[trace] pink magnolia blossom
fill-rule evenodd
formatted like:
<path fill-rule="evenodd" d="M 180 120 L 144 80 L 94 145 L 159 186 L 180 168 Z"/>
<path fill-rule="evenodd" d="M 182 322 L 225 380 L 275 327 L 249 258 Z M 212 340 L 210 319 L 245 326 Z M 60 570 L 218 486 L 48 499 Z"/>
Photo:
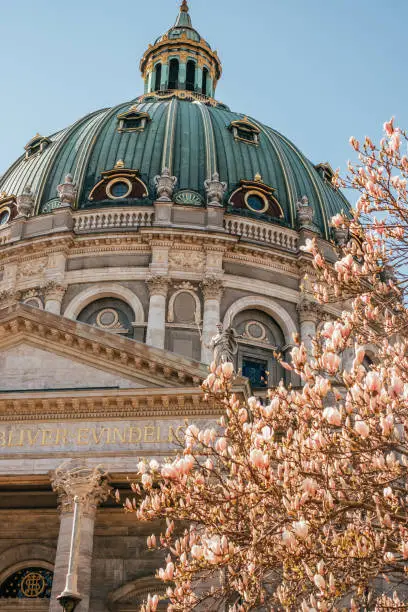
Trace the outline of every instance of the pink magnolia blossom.
<path fill-rule="evenodd" d="M 365 422 L 358 416 L 356 416 L 354 428 L 357 433 L 364 439 L 366 439 L 370 433 L 370 429 L 366 422 Z"/>

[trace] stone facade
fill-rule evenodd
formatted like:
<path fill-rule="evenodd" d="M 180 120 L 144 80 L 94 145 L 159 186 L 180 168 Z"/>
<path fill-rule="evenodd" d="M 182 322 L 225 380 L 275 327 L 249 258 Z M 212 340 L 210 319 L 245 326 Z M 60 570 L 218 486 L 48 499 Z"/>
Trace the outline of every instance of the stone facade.
<path fill-rule="evenodd" d="M 302 293 L 303 276 L 310 267 L 309 259 L 298 248 L 303 237 L 287 229 L 298 246 L 291 252 L 261 242 L 249 243 L 230 232 L 212 236 L 203 228 L 202 234 L 171 222 L 166 230 L 134 228 L 112 234 L 74 231 L 81 213 L 64 207 L 64 224 L 60 224 L 61 209 L 25 221 L 24 234 L 11 225 L 15 237 L 1 246 L 0 363 L 2 378 L 0 397 L 0 513 L 17 504 L 17 512 L 7 517 L 7 541 L 0 540 L 0 546 L 10 552 L 0 564 L 0 579 L 22 568 L 51 568 L 54 575 L 51 599 L 36 599 L 31 608 L 0 597 L 0 609 L 60 610 L 56 597 L 64 588 L 73 518 L 71 503 L 62 508 L 56 497 L 55 471 L 69 458 L 83 463 L 90 471 L 101 465 L 106 472 L 106 492 L 94 503 L 92 512 L 83 511 L 79 560 L 80 611 L 135 610 L 149 590 L 157 588 L 153 574 L 159 560 L 145 552 L 145 539 L 152 526 L 139 526 L 132 516 L 125 515 L 108 493 L 109 487 L 126 488 L 139 456 L 163 457 L 173 449 L 175 436 L 185 419 L 204 422 L 215 420 L 216 412 L 202 399 L 199 386 L 211 358 L 210 341 L 218 322 L 243 327 L 237 366 L 271 360 L 273 349 L 288 350 L 297 331 L 308 344 L 321 312 Z M 237 380 L 237 391 L 245 396 L 251 392 L 245 378 Z M 273 376 L 283 375 L 272 362 L 267 365 Z M 277 341 L 263 332 L 269 328 Z M 12 487 L 16 502 L 8 492 Z"/>
<path fill-rule="evenodd" d="M 311 256 L 300 250 L 306 239 L 315 238 L 326 258 L 332 262 L 347 237 L 330 231 L 329 211 L 347 209 L 344 197 L 323 180 L 304 156 L 273 129 L 239 116 L 212 98 L 221 70 L 220 59 L 192 27 L 186 1 L 182 3 L 177 25 L 147 50 L 141 65 L 147 90 L 134 104 L 97 112 L 48 139 L 38 135 L 26 145 L 23 157 L 0 177 L 0 519 L 0 611 L 61 610 L 57 597 L 65 590 L 81 597 L 78 612 L 129 612 L 138 610 L 149 591 L 164 593 L 163 585 L 154 578 L 161 556 L 146 551 L 146 537 L 160 526 L 140 524 L 117 504 L 111 492 L 117 488 L 127 495 L 139 457 L 162 459 L 177 451 L 176 441 L 187 421 L 205 425 L 215 423 L 219 409 L 204 398 L 200 388 L 213 356 L 211 342 L 219 323 L 237 329 L 235 392 L 243 399 L 253 393 L 265 400 L 267 387 L 283 379 L 295 387 L 301 382 L 280 366 L 274 355 L 277 351 L 288 357 L 295 333 L 311 348 L 311 338 L 325 315 L 310 298 Z M 94 160 L 111 159 L 114 151 L 121 151 L 124 157 L 103 169 Z M 32 186 L 24 184 L 29 164 Z M 296 192 L 301 184 L 309 196 Z"/>

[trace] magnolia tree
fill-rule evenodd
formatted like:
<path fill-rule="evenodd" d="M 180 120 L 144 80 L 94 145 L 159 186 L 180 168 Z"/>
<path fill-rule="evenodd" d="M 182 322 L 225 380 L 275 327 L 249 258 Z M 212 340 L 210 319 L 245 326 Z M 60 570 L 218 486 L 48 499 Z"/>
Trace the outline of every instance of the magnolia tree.
<path fill-rule="evenodd" d="M 350 140 L 359 157 L 344 181 L 335 176 L 335 186 L 351 187 L 361 192 L 354 215 L 336 215 L 332 224 L 348 233 L 348 242 L 340 250 L 334 267 L 325 262 L 315 241 L 308 240 L 303 249 L 309 253 L 319 278 L 313 290 L 319 302 L 347 300 L 348 308 L 335 320 L 327 322 L 314 340 L 311 356 L 299 341 L 292 351 L 290 364 L 282 365 L 302 377 L 302 387 L 295 390 L 281 385 L 269 391 L 269 399 L 263 403 L 251 397 L 245 405 L 233 393 L 233 364 L 212 367 L 203 387 L 206 394 L 219 403 L 222 416 L 217 427 L 200 431 L 194 424 L 187 427 L 177 457 L 164 464 L 139 462 L 139 481 L 133 485 L 134 499 L 126 500 L 125 507 L 143 521 L 166 519 L 166 531 L 148 538 L 148 547 L 166 550 L 166 563 L 157 576 L 167 584 L 168 610 L 303 610 L 408 609 L 403 602 L 408 599 L 408 497 L 407 478 L 408 456 L 408 313 L 405 303 L 405 278 L 403 266 L 407 242 L 408 203 L 407 198 L 408 158 L 400 152 L 408 138 L 390 122 L 385 124 L 385 137 L 377 147 L 367 138 L 363 144 Z M 148 612 L 158 609 L 159 597 L 150 595 L 143 609 Z M 369 366 L 365 357 L 368 344 L 376 357 Z M 341 359 L 352 350 L 354 359 Z"/>

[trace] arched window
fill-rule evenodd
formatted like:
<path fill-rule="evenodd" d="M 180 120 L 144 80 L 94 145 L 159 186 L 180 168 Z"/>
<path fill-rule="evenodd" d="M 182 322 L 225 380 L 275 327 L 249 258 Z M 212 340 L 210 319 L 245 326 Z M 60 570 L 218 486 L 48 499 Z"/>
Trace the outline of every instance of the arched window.
<path fill-rule="evenodd" d="M 208 78 L 209 72 L 207 68 L 205 68 L 203 69 L 202 78 L 202 93 L 205 95 L 209 95 L 207 94 L 208 82 Z"/>
<path fill-rule="evenodd" d="M 196 67 L 195 62 L 191 60 L 187 62 L 186 87 L 187 91 L 194 91 L 195 87 L 195 73 Z"/>
<path fill-rule="evenodd" d="M 232 324 L 241 338 L 239 339 L 238 360 L 237 367 L 242 371 L 242 375 L 248 378 L 254 391 L 277 385 L 281 379 L 285 379 L 285 372 L 274 356 L 274 351 L 280 352 L 285 344 L 284 336 L 281 329 L 269 315 L 259 310 L 248 309 L 236 315 Z"/>
<path fill-rule="evenodd" d="M 160 63 L 158 63 L 155 68 L 155 82 L 154 89 L 155 91 L 159 91 L 161 86 L 161 80 L 162 68 L 162 64 Z"/>
<path fill-rule="evenodd" d="M 0 586 L 0 599 L 24 599 L 28 600 L 39 599 L 49 599 L 51 595 L 53 576 L 53 571 L 39 567 L 25 567 L 15 572 L 6 578 Z"/>
<path fill-rule="evenodd" d="M 169 77 L 168 88 L 171 90 L 176 89 L 178 88 L 179 72 L 179 61 L 176 59 L 172 59 L 170 60 L 169 71 Z"/>
<path fill-rule="evenodd" d="M 134 320 L 134 314 L 130 306 L 121 300 L 113 298 L 102 298 L 91 303 L 82 310 L 78 317 L 78 320 L 106 331 L 125 336 L 133 337 L 133 330 L 132 323 Z"/>

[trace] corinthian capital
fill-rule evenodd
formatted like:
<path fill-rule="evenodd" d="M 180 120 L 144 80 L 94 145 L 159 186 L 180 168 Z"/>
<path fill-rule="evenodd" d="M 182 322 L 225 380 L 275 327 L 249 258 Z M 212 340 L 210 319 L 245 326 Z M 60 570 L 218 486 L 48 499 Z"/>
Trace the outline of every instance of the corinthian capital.
<path fill-rule="evenodd" d="M 321 312 L 320 308 L 318 304 L 307 299 L 303 299 L 297 306 L 297 309 L 299 317 L 299 322 L 302 323 L 308 321 L 316 323 L 321 319 Z"/>
<path fill-rule="evenodd" d="M 59 466 L 51 475 L 51 482 L 53 489 L 58 495 L 59 505 L 62 512 L 73 512 L 74 497 L 78 497 L 83 513 L 91 516 L 95 515 L 98 505 L 107 499 L 111 490 L 107 482 L 107 473 L 100 467 L 90 467 L 80 460 L 68 460 Z"/>
<path fill-rule="evenodd" d="M 222 295 L 224 290 L 222 281 L 219 277 L 215 276 L 208 276 L 202 281 L 201 285 L 202 291 L 205 299 L 214 299 L 221 300 Z"/>
<path fill-rule="evenodd" d="M 166 297 L 167 295 L 170 282 L 170 279 L 167 277 L 155 275 L 147 279 L 147 283 L 149 291 L 151 296 L 154 295 L 160 295 Z"/>
<path fill-rule="evenodd" d="M 62 302 L 64 296 L 67 289 L 67 286 L 57 282 L 58 281 L 49 281 L 43 288 L 44 297 L 47 299 L 54 299 Z"/>

